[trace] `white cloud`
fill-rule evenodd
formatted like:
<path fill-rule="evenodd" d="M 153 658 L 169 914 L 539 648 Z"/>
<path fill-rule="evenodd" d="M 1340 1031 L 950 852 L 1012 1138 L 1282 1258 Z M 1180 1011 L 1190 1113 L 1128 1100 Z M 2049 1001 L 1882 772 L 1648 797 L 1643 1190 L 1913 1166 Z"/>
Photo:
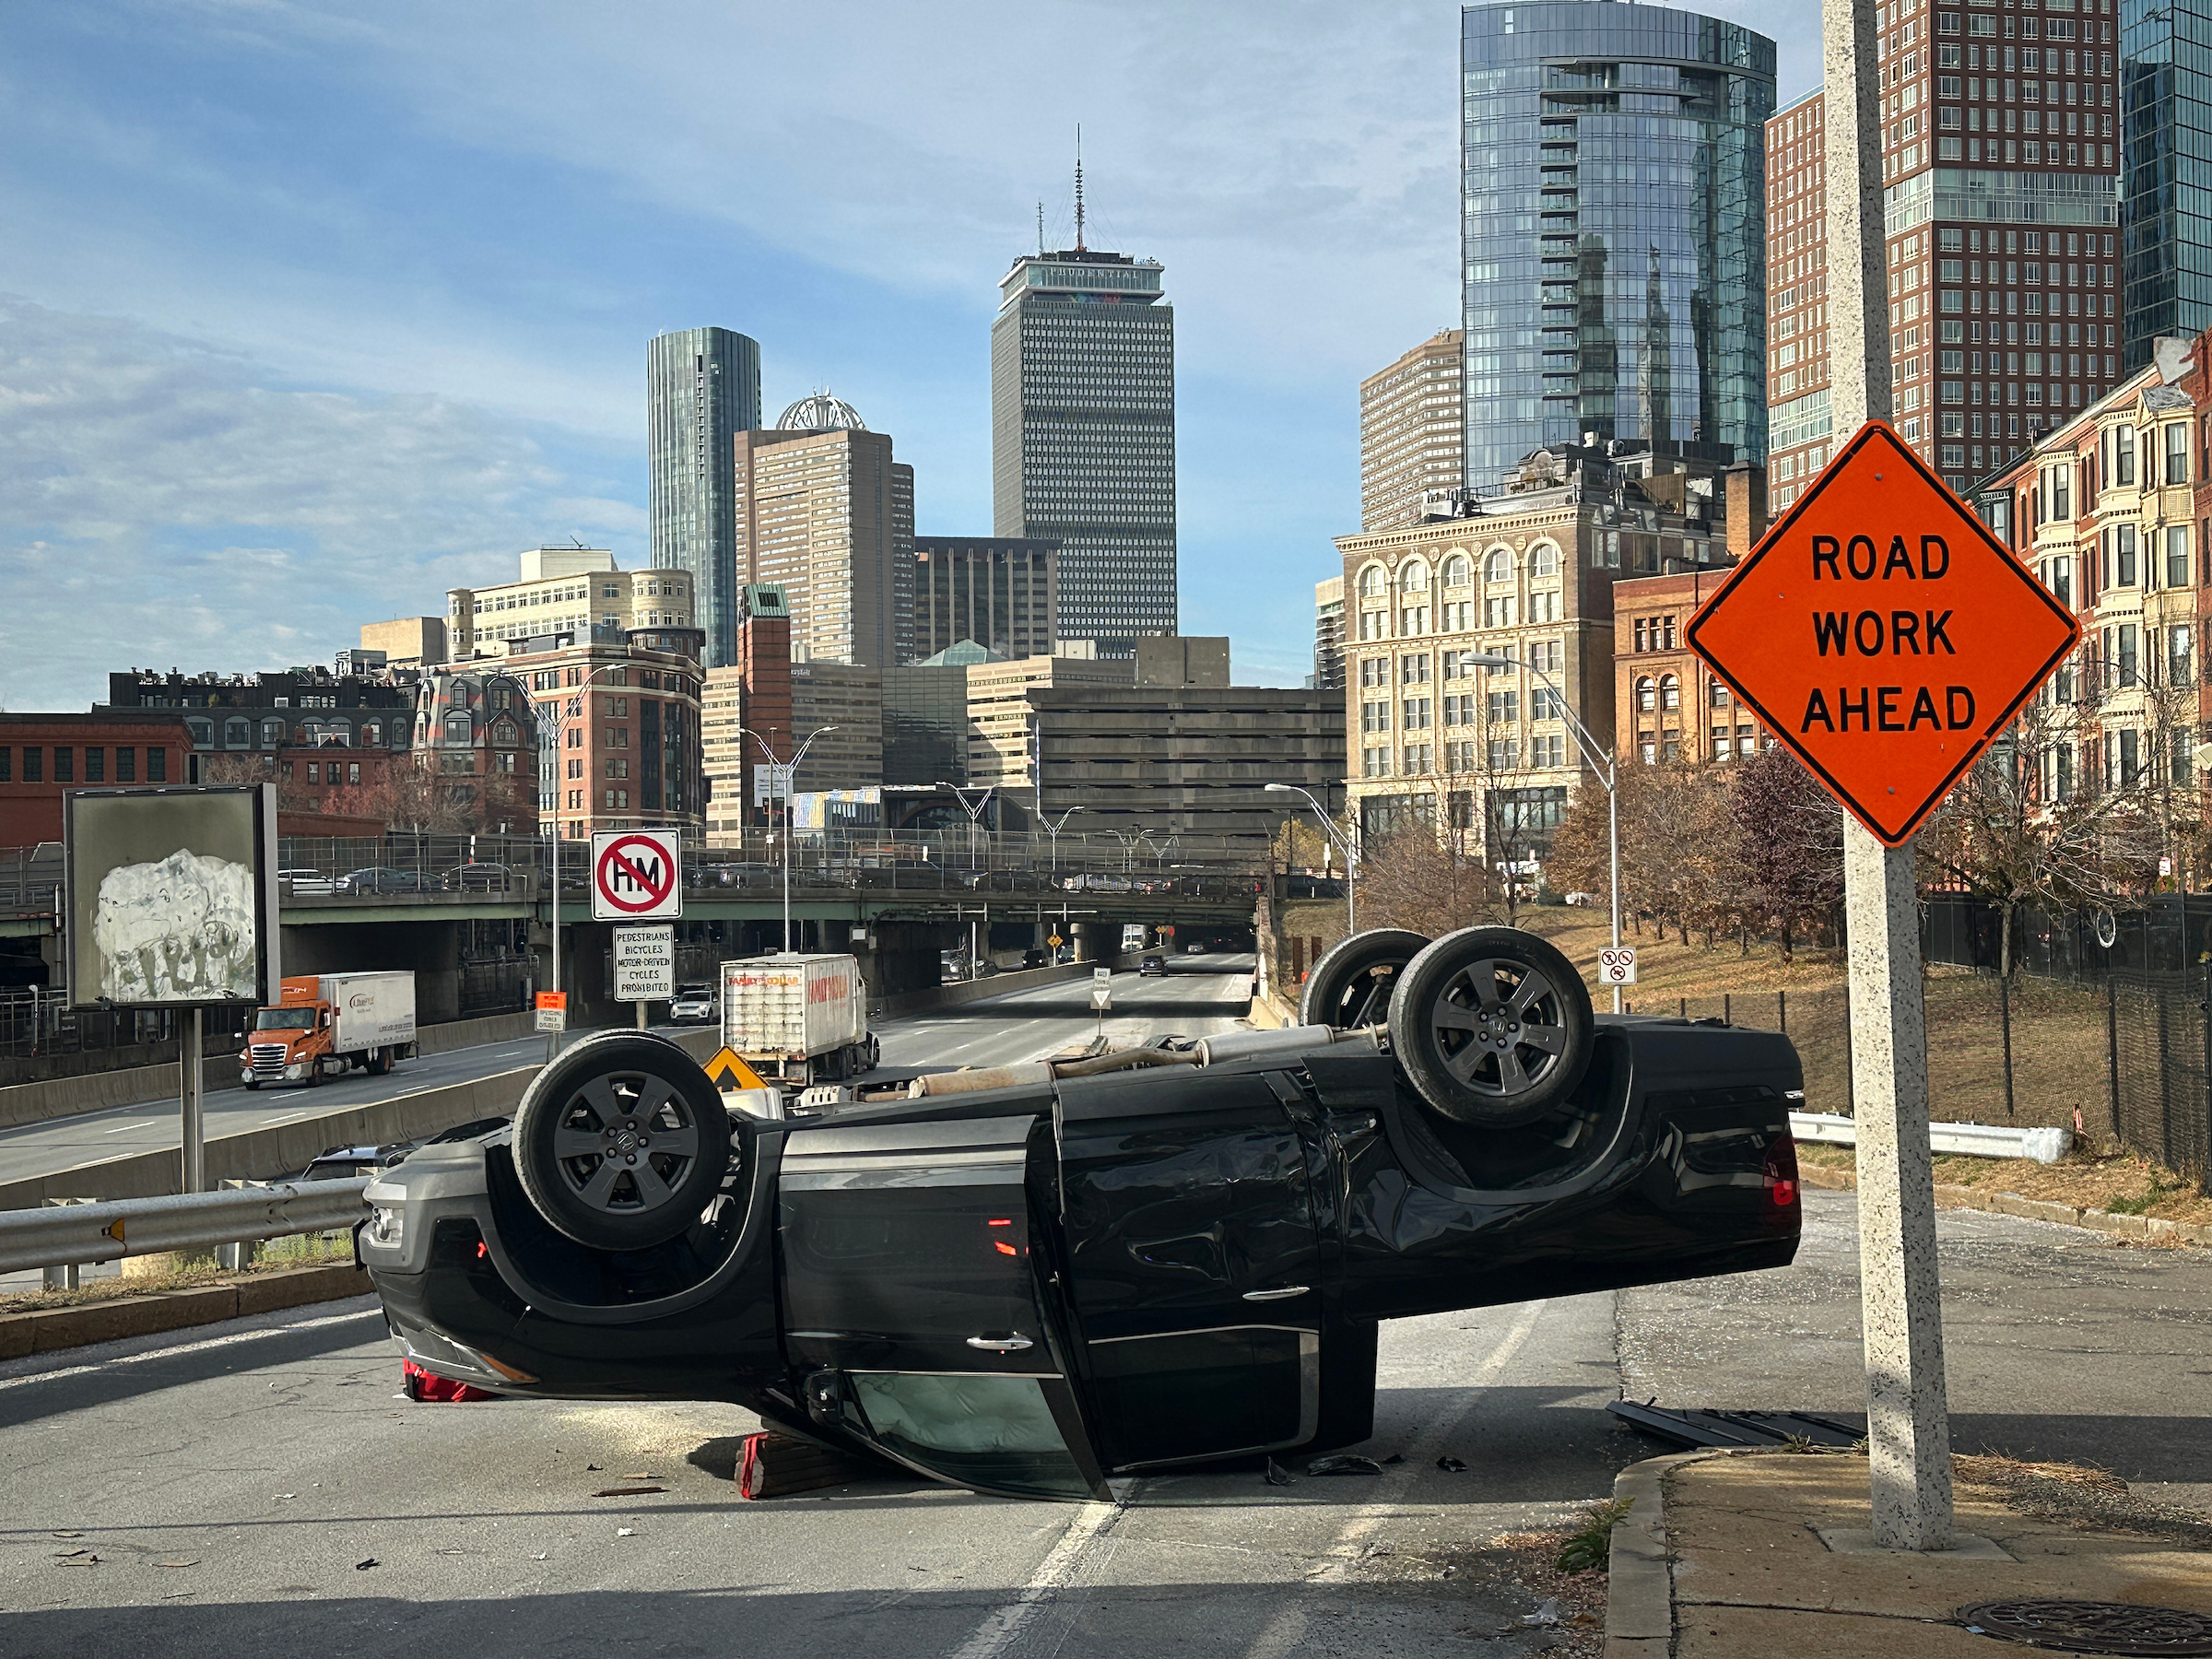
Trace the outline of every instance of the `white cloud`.
<path fill-rule="evenodd" d="M 640 509 L 551 465 L 525 429 L 447 398 L 358 396 L 283 386 L 250 359 L 121 319 L 86 316 L 0 298 L 0 605 L 7 647 L 0 654 L 0 700 L 12 708 L 80 708 L 104 693 L 106 673 L 139 665 L 246 670 L 326 659 L 368 619 L 441 611 L 447 585 L 512 577 L 513 550 L 570 529 L 638 556 Z"/>

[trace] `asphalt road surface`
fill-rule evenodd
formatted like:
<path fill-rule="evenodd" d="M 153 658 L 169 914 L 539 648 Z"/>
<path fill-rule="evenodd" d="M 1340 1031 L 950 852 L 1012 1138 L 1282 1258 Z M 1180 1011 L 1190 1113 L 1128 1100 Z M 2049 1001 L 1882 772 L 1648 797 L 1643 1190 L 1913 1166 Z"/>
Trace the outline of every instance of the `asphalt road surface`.
<path fill-rule="evenodd" d="M 1603 1407 L 1622 1391 L 1678 1405 L 1794 1406 L 1847 1414 L 1858 1399 L 1851 1197 L 1813 1192 L 1801 1264 L 1780 1272 L 1397 1322 L 1385 1326 L 1375 1458 L 1403 1456 L 1377 1477 L 1297 1477 L 1278 1488 L 1251 1461 L 1120 1483 L 1114 1505 L 1065 1506 L 982 1498 L 899 1477 L 747 1505 L 730 1485 L 736 1438 L 756 1425 L 735 1406 L 530 1403 L 414 1406 L 396 1396 L 398 1359 L 367 1300 L 0 1366 L 0 1429 L 9 1451 L 6 1506 L 0 1510 L 0 1649 L 12 1656 L 136 1651 L 213 1655 L 306 1638 L 320 1656 L 433 1651 L 557 1655 L 742 1653 L 1039 1659 L 1048 1655 L 1513 1653 L 1545 1641 L 1517 1622 L 1534 1605 L 1479 1547 L 1497 1534 L 1563 1518 L 1608 1491 L 1618 1467 L 1665 1449 L 1618 1428 Z M 1954 1384 L 1963 1433 L 2022 1453 L 2099 1457 L 2180 1499 L 2206 1497 L 2212 1264 L 2200 1255 L 2122 1249 L 2065 1228 L 1948 1212 L 1941 1219 Z M 887 1044 L 887 1068 L 1030 1059 L 1091 1030 L 1087 985 L 1030 993 L 908 1023 Z M 1165 981 L 1115 980 L 1122 1037 L 1218 1029 L 1234 1018 L 1233 982 L 1182 971 Z M 606 1499 L 594 1493 L 641 1484 L 664 1491 Z"/>

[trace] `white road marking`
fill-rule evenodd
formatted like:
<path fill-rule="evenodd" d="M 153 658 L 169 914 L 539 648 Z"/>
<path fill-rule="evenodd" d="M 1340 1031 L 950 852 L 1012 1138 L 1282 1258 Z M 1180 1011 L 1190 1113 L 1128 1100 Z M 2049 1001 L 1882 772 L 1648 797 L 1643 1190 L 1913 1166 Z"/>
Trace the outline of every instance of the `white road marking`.
<path fill-rule="evenodd" d="M 1479 1405 L 1482 1394 L 1494 1382 L 1525 1344 L 1548 1304 L 1540 1300 L 1528 1305 L 1477 1369 L 1457 1408 L 1441 1415 L 1406 1450 L 1404 1467 L 1386 1477 L 1391 1495 L 1358 1508 L 1339 1530 L 1330 1550 L 1331 1563 L 1304 1581 L 1310 1584 L 1339 1582 L 1358 1557 L 1358 1546 L 1397 1512 L 1412 1483 L 1427 1471 Z M 1310 1616 L 1300 1607 L 1287 1605 L 1264 1626 L 1247 1652 L 1247 1659 L 1279 1659 L 1298 1647 L 1306 1636 Z"/>
<path fill-rule="evenodd" d="M 381 1306 L 222 1335 L 88 1363 L 0 1378 L 0 1390 L 94 1373 L 112 1366 L 139 1363 L 207 1350 L 272 1336 L 310 1331 L 352 1321 L 382 1316 Z"/>
<path fill-rule="evenodd" d="M 954 1652 L 951 1659 L 991 1659 L 1013 1647 L 1034 1615 L 1092 1563 L 1085 1558 L 1094 1546 L 1104 1544 L 1141 1483 L 1134 1483 L 1115 1503 L 1095 1502 L 1085 1505 L 1013 1600 L 997 1608 L 962 1646 Z"/>

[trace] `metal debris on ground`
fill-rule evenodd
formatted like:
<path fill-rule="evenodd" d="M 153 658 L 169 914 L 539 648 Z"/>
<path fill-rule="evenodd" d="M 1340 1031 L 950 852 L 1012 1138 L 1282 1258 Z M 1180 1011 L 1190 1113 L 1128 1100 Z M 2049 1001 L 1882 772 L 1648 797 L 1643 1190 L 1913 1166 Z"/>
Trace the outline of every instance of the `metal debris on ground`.
<path fill-rule="evenodd" d="M 1265 1483 L 1271 1486 L 1283 1487 L 1293 1484 L 1295 1477 L 1271 1457 L 1266 1460 L 1265 1470 Z"/>
<path fill-rule="evenodd" d="M 1957 1617 L 1969 1632 L 2045 1649 L 2105 1655 L 2171 1655 L 2189 1659 L 2212 1654 L 2212 1618 L 2194 1612 L 2146 1605 L 2065 1599 L 2011 1599 L 1973 1605 L 1961 1609 Z"/>
<path fill-rule="evenodd" d="M 1382 1473 L 1381 1465 L 1371 1458 L 1356 1454 L 1338 1454 L 1312 1460 L 1307 1464 L 1306 1472 L 1309 1477 L 1336 1476 L 1378 1476 Z"/>
<path fill-rule="evenodd" d="M 1435 1467 L 1441 1471 L 1452 1473 L 1465 1472 L 1468 1466 L 1463 1460 L 1448 1455 L 1440 1455 L 1436 1461 Z"/>
<path fill-rule="evenodd" d="M 376 1558 L 369 1558 L 356 1563 L 356 1571 L 367 1571 L 382 1564 Z"/>
<path fill-rule="evenodd" d="M 666 1488 L 658 1485 L 647 1485 L 606 1488 L 594 1491 L 592 1495 L 594 1499 L 613 1498 L 646 1495 L 664 1492 Z"/>
<path fill-rule="evenodd" d="M 1682 1410 L 1657 1407 L 1653 1403 L 1621 1400 L 1609 1403 L 1607 1410 L 1641 1430 L 1692 1448 L 1785 1445 L 1794 1442 L 1851 1450 L 1865 1437 L 1863 1430 L 1826 1418 L 1809 1414 L 1710 1409 Z"/>

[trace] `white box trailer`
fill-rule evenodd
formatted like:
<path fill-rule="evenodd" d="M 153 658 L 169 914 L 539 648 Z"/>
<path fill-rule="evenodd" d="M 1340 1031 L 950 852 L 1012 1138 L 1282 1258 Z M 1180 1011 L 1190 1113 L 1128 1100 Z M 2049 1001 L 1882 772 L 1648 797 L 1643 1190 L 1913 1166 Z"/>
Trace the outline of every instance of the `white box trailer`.
<path fill-rule="evenodd" d="M 359 1067 L 381 1076 L 411 1052 L 417 1037 L 415 980 L 412 972 L 367 971 L 283 978 L 278 1005 L 260 1010 L 241 1059 L 241 1080 L 251 1088 L 265 1083 L 312 1082 Z"/>
<path fill-rule="evenodd" d="M 787 1089 L 801 1089 L 816 1082 L 836 1081 L 874 1067 L 880 1047 L 866 1028 L 866 990 L 856 958 L 850 955 L 789 955 L 725 961 L 723 965 L 723 1042 L 769 1081 Z"/>

